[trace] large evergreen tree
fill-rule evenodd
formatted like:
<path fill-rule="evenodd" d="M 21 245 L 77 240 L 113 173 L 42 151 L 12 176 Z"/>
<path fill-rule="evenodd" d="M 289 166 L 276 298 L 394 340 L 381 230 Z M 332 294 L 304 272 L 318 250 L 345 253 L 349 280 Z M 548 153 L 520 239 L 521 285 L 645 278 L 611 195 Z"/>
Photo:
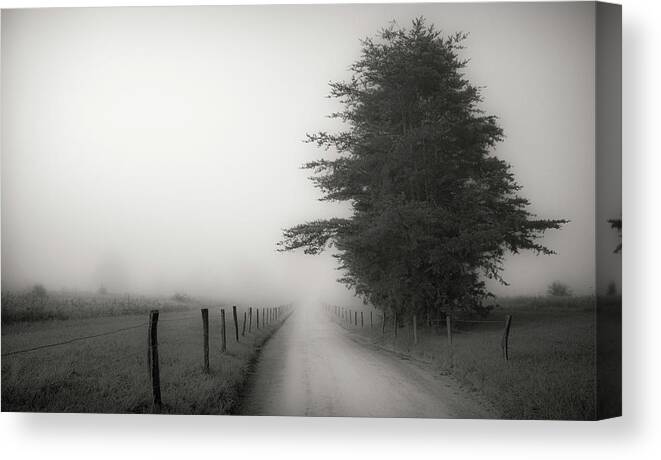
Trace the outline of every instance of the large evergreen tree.
<path fill-rule="evenodd" d="M 343 120 L 349 129 L 345 132 L 308 135 L 308 141 L 339 153 L 332 159 L 321 159 L 303 165 L 314 172 L 313 181 L 324 193 L 322 200 L 349 202 L 353 208 L 353 217 L 313 221 L 287 229 L 279 246 L 283 251 L 301 248 L 308 254 L 316 254 L 334 244 L 344 277 L 340 279 L 363 298 L 378 307 L 411 314 L 419 310 L 461 308 L 484 311 L 483 301 L 489 295 L 484 282 L 484 276 L 501 280 L 502 262 L 507 251 L 532 250 L 542 254 L 552 254 L 536 240 L 545 230 L 559 228 L 565 220 L 537 220 L 527 211 L 528 201 L 517 194 L 520 190 L 507 164 L 493 155 L 492 150 L 504 135 L 495 117 L 484 113 L 479 107 L 481 100 L 479 90 L 468 82 L 462 72 L 467 63 L 458 56 L 464 34 L 445 36 L 418 18 L 409 29 L 399 29 L 393 25 L 381 31 L 377 38 L 362 40 L 362 55 L 351 67 L 353 75 L 350 81 L 331 83 L 331 95 L 343 104 L 344 110 L 331 116 Z"/>

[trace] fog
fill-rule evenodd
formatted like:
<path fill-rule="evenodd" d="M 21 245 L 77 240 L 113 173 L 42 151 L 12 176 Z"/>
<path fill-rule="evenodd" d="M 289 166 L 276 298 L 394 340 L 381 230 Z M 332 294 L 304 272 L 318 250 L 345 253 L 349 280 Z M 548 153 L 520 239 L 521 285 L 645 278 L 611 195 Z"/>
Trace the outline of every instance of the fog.
<path fill-rule="evenodd" d="M 591 4 L 486 5 L 349 5 L 313 6 L 46 9 L 2 11 L 2 288 L 20 288 L 38 282 L 50 289 L 95 290 L 104 284 L 110 291 L 169 295 L 175 292 L 249 302 L 286 302 L 310 295 L 333 302 L 351 302 L 351 294 L 337 282 L 336 262 L 329 253 L 318 257 L 275 252 L 283 228 L 314 218 L 347 214 L 347 206 L 322 202 L 300 165 L 323 154 L 302 140 L 307 132 L 340 128 L 326 116 L 339 107 L 327 97 L 329 81 L 348 78 L 348 67 L 360 53 L 360 40 L 394 19 L 403 26 L 420 14 L 447 32 L 468 31 L 465 53 L 471 60 L 466 73 L 472 82 L 484 87 L 485 110 L 498 116 L 507 137 L 495 153 L 509 163 L 539 217 L 571 219 L 564 229 L 548 233 L 543 241 L 558 253 L 550 258 L 525 254 L 507 258 L 504 275 L 511 286 L 493 286 L 500 295 L 541 294 L 553 279 L 568 283 L 577 294 L 593 290 L 595 273 L 594 8 Z M 612 218 L 621 216 L 621 203 L 612 203 Z M 621 256 L 609 255 L 615 276 Z M 605 233 L 616 247 L 616 232 Z"/>

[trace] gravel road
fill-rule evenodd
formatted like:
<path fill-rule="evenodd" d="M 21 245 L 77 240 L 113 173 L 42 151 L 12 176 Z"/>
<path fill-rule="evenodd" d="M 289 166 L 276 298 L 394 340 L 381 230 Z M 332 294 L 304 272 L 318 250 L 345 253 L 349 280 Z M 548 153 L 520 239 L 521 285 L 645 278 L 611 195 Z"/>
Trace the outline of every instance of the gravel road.
<path fill-rule="evenodd" d="M 246 415 L 407 417 L 460 418 L 490 418 L 494 416 L 458 388 L 457 384 L 450 377 L 437 375 L 421 366 L 396 355 L 358 342 L 356 337 L 331 320 L 321 309 L 299 307 L 267 343 L 263 349 L 243 404 L 242 413 Z"/>

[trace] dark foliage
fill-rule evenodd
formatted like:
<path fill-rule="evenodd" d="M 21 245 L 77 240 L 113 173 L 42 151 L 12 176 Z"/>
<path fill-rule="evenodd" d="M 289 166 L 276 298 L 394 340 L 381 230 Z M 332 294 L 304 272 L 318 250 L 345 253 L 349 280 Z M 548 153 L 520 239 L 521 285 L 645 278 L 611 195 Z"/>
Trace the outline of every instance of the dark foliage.
<path fill-rule="evenodd" d="M 462 71 L 467 63 L 458 56 L 464 34 L 445 36 L 418 18 L 409 29 L 385 28 L 376 39 L 368 38 L 362 42 L 362 55 L 351 67 L 353 75 L 350 81 L 331 83 L 331 96 L 344 104 L 344 110 L 330 116 L 343 120 L 350 128 L 345 132 L 308 134 L 308 141 L 339 154 L 335 159 L 322 159 L 305 164 L 314 174 L 311 179 L 324 193 L 323 200 L 350 202 L 354 211 L 351 218 L 312 221 L 285 230 L 280 250 L 302 249 L 309 254 L 316 254 L 333 245 L 345 276 L 340 279 L 365 300 L 381 308 L 411 313 L 418 310 L 464 308 L 484 313 L 483 300 L 490 295 L 485 286 L 484 276 L 501 281 L 502 262 L 506 253 L 530 250 L 543 254 L 552 254 L 536 240 L 546 229 L 558 229 L 565 220 L 537 220 L 527 211 L 528 201 L 517 194 L 520 189 L 506 163 L 492 155 L 492 150 L 504 135 L 495 116 L 485 114 L 479 107 L 481 100 L 480 91 L 464 78 Z"/>

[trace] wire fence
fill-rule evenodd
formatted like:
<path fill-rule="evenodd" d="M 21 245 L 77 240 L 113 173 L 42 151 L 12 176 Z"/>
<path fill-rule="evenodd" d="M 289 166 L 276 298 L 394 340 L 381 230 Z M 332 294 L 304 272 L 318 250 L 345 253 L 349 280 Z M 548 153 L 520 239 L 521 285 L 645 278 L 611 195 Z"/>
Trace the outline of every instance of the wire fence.
<path fill-rule="evenodd" d="M 152 395 L 151 407 L 154 412 L 160 412 L 163 404 L 160 392 L 160 366 L 159 345 L 167 360 L 166 365 L 170 365 L 174 360 L 191 359 L 189 351 L 198 347 L 203 358 L 199 362 L 205 374 L 210 372 L 210 340 L 217 345 L 222 343 L 221 355 L 236 346 L 231 343 L 251 346 L 248 336 L 267 331 L 282 322 L 292 307 L 288 305 L 275 307 L 226 307 L 214 308 L 215 314 L 210 317 L 208 307 L 196 312 L 166 312 L 162 314 L 157 309 L 150 311 L 148 319 L 94 333 L 80 334 L 57 341 L 20 347 L 0 353 L 3 360 L 3 392 L 6 382 L 5 375 L 14 365 L 16 359 L 29 356 L 30 360 L 16 361 L 20 371 L 47 372 L 45 368 L 52 364 L 53 378 L 66 373 L 66 369 L 80 369 L 74 375 L 95 373 L 104 369 L 118 373 L 121 369 L 116 366 L 122 363 L 131 363 L 129 371 L 135 371 L 135 365 L 145 365 L 149 378 Z M 68 346 L 76 346 L 74 350 L 43 355 L 38 354 Z M 50 332 L 63 333 L 64 329 L 54 328 L 46 332 L 40 330 L 34 333 L 37 338 Z M 25 341 L 30 339 L 29 333 L 12 335 L 16 341 Z M 95 321 L 91 327 L 89 323 L 72 326 L 78 328 L 97 327 L 105 321 Z M 3 337 L 3 348 L 8 346 L 5 335 Z M 116 316 L 111 320 L 128 321 Z M 109 343 L 103 339 L 112 339 Z M 222 364 L 218 370 L 222 373 Z"/>
<path fill-rule="evenodd" d="M 364 319 L 366 312 L 369 316 L 369 328 L 374 329 L 376 317 L 381 329 L 381 335 L 385 336 L 387 329 L 392 330 L 394 339 L 396 338 L 402 316 L 396 312 L 391 312 L 389 319 L 386 312 L 373 308 L 364 308 L 360 309 L 324 304 L 323 309 L 343 326 L 347 328 L 357 328 L 362 329 L 366 327 Z M 453 342 L 453 335 L 458 324 L 471 324 L 496 326 L 502 329 L 500 347 L 504 361 L 509 361 L 510 357 L 509 350 L 509 342 L 512 319 L 512 315 L 507 315 L 502 319 L 469 319 L 457 318 L 449 312 L 444 312 L 445 319 L 434 319 L 427 317 L 426 323 L 430 326 L 441 326 L 445 324 L 448 348 L 452 350 Z M 411 327 L 414 345 L 418 345 L 418 316 L 414 314 L 409 317 L 409 323 Z M 390 320 L 392 325 L 388 327 Z"/>
<path fill-rule="evenodd" d="M 122 328 L 111 331 L 90 335 L 78 337 L 58 342 L 41 345 L 23 349 L 16 350 L 0 354 L 5 357 L 22 354 L 44 349 L 62 346 L 81 341 L 112 335 L 131 330 L 145 327 L 146 323 L 136 325 Z"/>

